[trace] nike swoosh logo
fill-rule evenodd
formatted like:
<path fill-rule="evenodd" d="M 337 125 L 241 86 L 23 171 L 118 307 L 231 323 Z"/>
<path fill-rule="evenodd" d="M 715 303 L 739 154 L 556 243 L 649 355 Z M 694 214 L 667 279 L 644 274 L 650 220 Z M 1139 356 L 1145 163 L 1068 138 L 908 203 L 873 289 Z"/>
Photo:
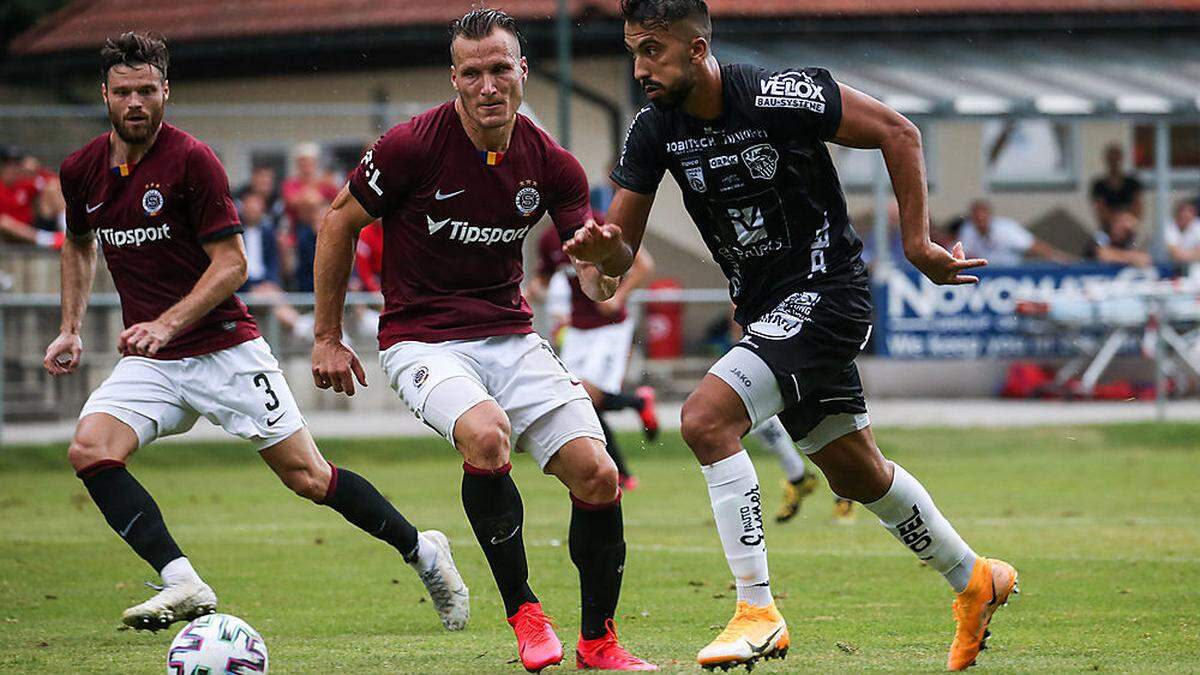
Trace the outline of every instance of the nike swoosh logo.
<path fill-rule="evenodd" d="M 434 234 L 450 222 L 449 218 L 439 221 L 434 221 L 431 217 L 427 215 L 427 222 L 430 235 Z"/>
<path fill-rule="evenodd" d="M 273 419 L 267 421 L 266 426 L 270 427 L 279 421 L 287 413 L 283 413 Z"/>
<path fill-rule="evenodd" d="M 522 526 L 518 525 L 510 534 L 505 537 L 501 538 L 494 536 L 491 538 L 490 543 L 493 545 L 497 545 L 509 540 L 516 536 Z"/>
<path fill-rule="evenodd" d="M 987 604 L 989 607 L 994 606 L 997 602 L 997 595 L 995 585 L 995 581 L 994 576 L 991 582 L 991 589 L 992 595 L 991 599 Z"/>
<path fill-rule="evenodd" d="M 132 528 L 135 523 L 143 514 L 143 511 L 139 511 L 128 524 L 124 529 L 119 532 L 119 535 L 123 538 L 125 538 Z"/>
<path fill-rule="evenodd" d="M 438 189 L 435 194 L 435 200 L 440 201 L 454 197 L 465 192 L 465 189 L 461 189 L 457 191 L 449 193 L 444 194 Z"/>
<path fill-rule="evenodd" d="M 780 627 L 775 630 L 761 645 L 757 646 L 748 640 L 747 643 L 754 655 L 763 655 L 768 647 L 769 647 L 776 637 L 784 628 Z"/>
<path fill-rule="evenodd" d="M 90 214 L 102 207 L 105 202 L 101 202 L 94 206 L 90 206 L 85 204 L 85 209 L 87 214 Z"/>

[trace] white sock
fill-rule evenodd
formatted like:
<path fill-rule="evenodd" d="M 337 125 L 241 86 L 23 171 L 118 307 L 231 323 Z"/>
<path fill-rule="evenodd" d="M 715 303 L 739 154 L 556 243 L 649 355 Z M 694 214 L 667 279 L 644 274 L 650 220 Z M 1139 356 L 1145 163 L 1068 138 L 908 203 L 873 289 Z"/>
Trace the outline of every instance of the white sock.
<path fill-rule="evenodd" d="M 895 472 L 892 486 L 881 499 L 863 506 L 878 516 L 882 525 L 898 540 L 945 577 L 956 592 L 961 592 L 968 583 L 976 555 L 937 508 L 928 492 L 914 477 L 897 464 L 893 463 Z"/>
<path fill-rule="evenodd" d="M 428 571 L 433 568 L 437 561 L 438 553 L 436 545 L 425 536 L 424 533 L 419 533 L 418 538 L 417 555 L 409 564 L 419 571 Z"/>
<path fill-rule="evenodd" d="M 739 600 L 758 606 L 768 606 L 772 601 L 769 579 L 759 486 L 754 466 L 744 449 L 737 454 L 701 468 L 707 484 L 717 529 L 730 569 L 734 576 Z"/>
<path fill-rule="evenodd" d="M 750 433 L 754 437 L 776 454 L 788 480 L 794 483 L 802 479 L 806 472 L 805 462 L 797 450 L 784 426 L 777 416 L 773 416 Z"/>
<path fill-rule="evenodd" d="M 201 582 L 202 580 L 194 569 L 189 560 L 185 557 L 180 557 L 173 560 L 163 567 L 160 573 L 164 586 L 174 586 L 182 583 L 191 582 Z"/>

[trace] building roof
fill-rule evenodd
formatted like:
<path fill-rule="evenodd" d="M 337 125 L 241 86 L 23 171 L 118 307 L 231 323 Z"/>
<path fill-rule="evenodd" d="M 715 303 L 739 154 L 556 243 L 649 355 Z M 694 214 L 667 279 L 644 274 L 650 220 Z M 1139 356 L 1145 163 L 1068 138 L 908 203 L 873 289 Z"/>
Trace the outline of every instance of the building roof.
<path fill-rule="evenodd" d="M 751 62 L 778 70 L 818 64 L 829 69 L 836 79 L 880 99 L 908 115 L 965 116 L 1037 115 L 1042 116 L 1136 115 L 1174 115 L 1195 119 L 1200 117 L 1200 56 L 1192 39 L 1181 37 L 1096 37 L 1065 39 L 1026 37 L 899 36 L 886 41 L 841 36 L 835 39 L 718 41 L 713 45 L 718 58 L 726 62 Z"/>
<path fill-rule="evenodd" d="M 469 8 L 470 1 L 434 2 L 423 0 L 177 0 L 167 3 L 132 3 L 125 0 L 75 0 L 13 40 L 8 51 L 17 57 L 92 50 L 108 36 L 128 30 L 151 30 L 167 36 L 173 43 L 199 42 L 312 33 L 331 33 L 411 27 L 443 26 Z M 708 0 L 714 16 L 757 18 L 784 17 L 906 17 L 965 15 L 1059 14 L 1067 13 L 1104 14 L 1160 12 L 1200 12 L 1200 0 L 804 0 Z M 493 3 L 523 20 L 550 20 L 557 10 L 557 0 L 522 0 Z M 617 0 L 567 0 L 573 17 L 615 17 Z"/>

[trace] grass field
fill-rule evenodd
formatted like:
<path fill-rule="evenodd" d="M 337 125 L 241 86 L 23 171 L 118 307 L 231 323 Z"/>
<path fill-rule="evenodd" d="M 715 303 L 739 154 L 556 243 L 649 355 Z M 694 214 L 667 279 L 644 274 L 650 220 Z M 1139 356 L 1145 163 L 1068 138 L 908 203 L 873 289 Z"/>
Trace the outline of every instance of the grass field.
<path fill-rule="evenodd" d="M 1195 671 L 1200 662 L 1200 425 L 1134 425 L 1002 431 L 914 430 L 879 432 L 885 450 L 925 483 L 944 511 L 979 552 L 1003 557 L 1019 568 L 1023 594 L 997 615 L 982 670 Z M 177 540 L 221 598 L 221 610 L 241 616 L 264 634 L 276 673 L 517 672 L 515 644 L 482 556 L 472 539 L 458 498 L 460 465 L 438 439 L 324 442 L 328 457 L 371 478 L 419 526 L 446 530 L 473 595 L 472 623 L 464 634 L 443 632 L 414 575 L 389 548 L 353 529 L 334 513 L 291 496 L 244 444 L 170 444 L 149 448 L 132 467 L 158 501 Z M 0 459 L 0 673 L 161 673 L 172 631 L 155 634 L 119 630 L 119 612 L 151 593 L 141 582 L 154 576 L 109 529 L 65 464 L 62 447 L 5 447 Z M 773 586 L 793 634 L 789 659 L 761 665 L 755 672 L 941 670 L 952 631 L 949 589 L 862 511 L 852 528 L 832 524 L 828 491 L 820 490 L 792 524 L 768 526 Z M 672 671 L 695 671 L 693 656 L 729 618 L 734 602 L 700 473 L 676 435 L 660 446 L 630 452 L 643 486 L 624 499 L 629 555 L 618 624 L 624 643 Z M 562 488 L 521 456 L 514 474 L 524 493 L 532 583 L 570 648 L 578 631 L 577 580 L 565 546 L 568 501 Z M 779 473 L 771 456 L 756 454 L 769 511 L 777 506 Z"/>

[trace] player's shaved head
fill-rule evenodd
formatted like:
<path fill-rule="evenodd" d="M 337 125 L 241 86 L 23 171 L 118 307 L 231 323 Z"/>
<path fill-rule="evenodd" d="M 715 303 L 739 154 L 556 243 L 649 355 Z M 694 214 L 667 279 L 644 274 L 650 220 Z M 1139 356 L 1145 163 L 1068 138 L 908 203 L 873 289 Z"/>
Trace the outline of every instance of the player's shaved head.
<path fill-rule="evenodd" d="M 511 35 L 515 44 L 515 57 L 520 58 L 522 53 L 521 44 L 523 38 L 515 19 L 504 11 L 486 8 L 476 8 L 451 23 L 449 28 L 450 40 L 450 52 L 452 63 L 455 59 L 455 43 L 460 39 L 479 41 L 489 37 L 495 30 L 502 30 Z"/>
<path fill-rule="evenodd" d="M 707 4 L 704 0 L 621 0 L 620 7 L 621 17 L 628 23 L 634 23 L 648 29 L 658 29 L 687 32 L 686 37 L 702 37 L 710 41 L 712 33 L 711 21 Z"/>

